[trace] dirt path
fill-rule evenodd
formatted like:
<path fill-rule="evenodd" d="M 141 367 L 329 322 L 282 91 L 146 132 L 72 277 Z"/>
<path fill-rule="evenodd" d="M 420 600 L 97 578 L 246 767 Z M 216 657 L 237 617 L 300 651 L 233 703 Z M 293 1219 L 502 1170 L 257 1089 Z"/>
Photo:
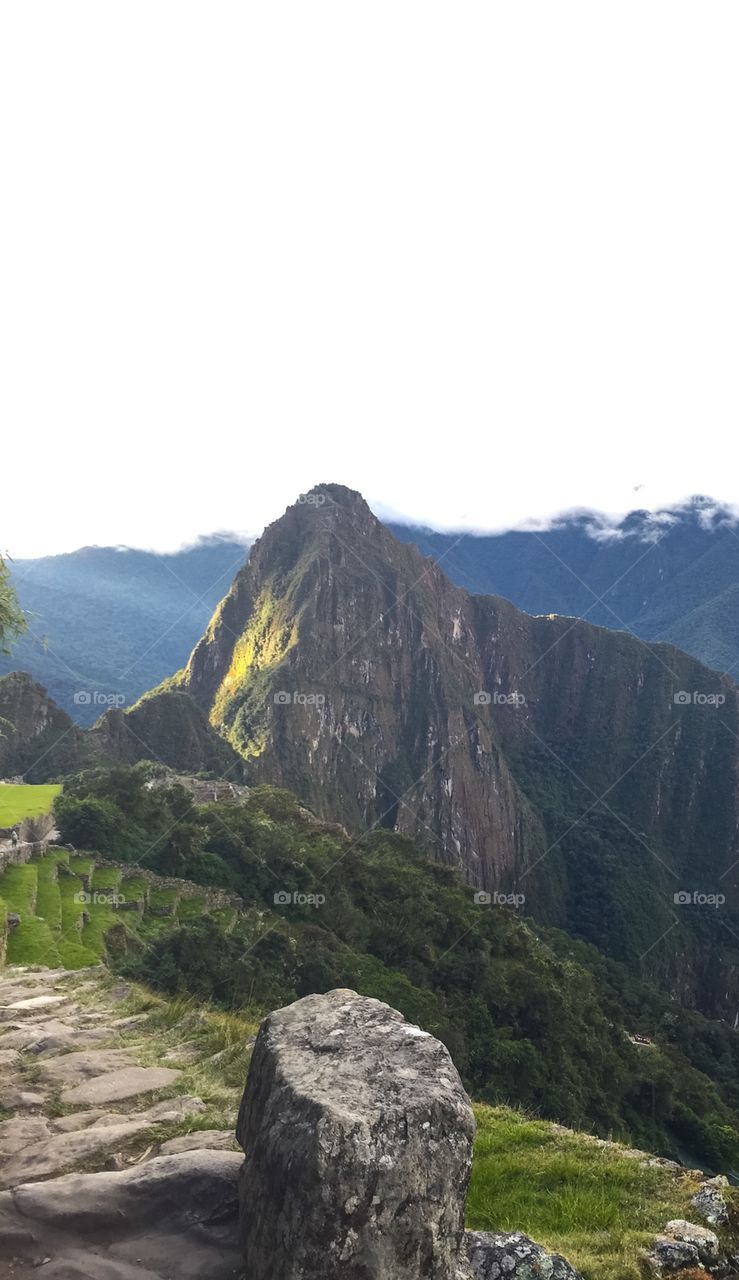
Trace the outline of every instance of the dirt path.
<path fill-rule="evenodd" d="M 233 1134 L 247 1044 L 221 1047 L 223 1018 L 161 1001 L 118 981 L 102 967 L 91 970 L 7 969 L 0 972 L 0 1278 L 42 1274 L 49 1280 L 194 1280 L 224 1280 L 239 1273 L 235 1229 L 235 1180 L 241 1161 Z M 177 1242 L 193 1230 L 196 1238 L 183 1250 Z"/>

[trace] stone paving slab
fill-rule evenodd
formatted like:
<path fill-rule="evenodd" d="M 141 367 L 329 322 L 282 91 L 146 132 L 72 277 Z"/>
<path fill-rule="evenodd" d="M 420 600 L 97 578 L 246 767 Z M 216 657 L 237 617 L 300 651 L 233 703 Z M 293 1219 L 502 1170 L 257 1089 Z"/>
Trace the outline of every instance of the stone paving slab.
<path fill-rule="evenodd" d="M 66 1105 L 89 1105 L 96 1106 L 110 1102 L 119 1101 L 167 1087 L 175 1082 L 182 1075 L 181 1071 L 169 1068 L 131 1066 L 99 1075 L 63 1092 L 60 1100 Z"/>
<path fill-rule="evenodd" d="M 43 1061 L 40 1079 L 53 1084 L 64 1084 L 69 1086 L 80 1084 L 91 1078 L 98 1077 L 110 1072 L 135 1065 L 129 1053 L 120 1049 L 96 1049 L 69 1053 Z"/>

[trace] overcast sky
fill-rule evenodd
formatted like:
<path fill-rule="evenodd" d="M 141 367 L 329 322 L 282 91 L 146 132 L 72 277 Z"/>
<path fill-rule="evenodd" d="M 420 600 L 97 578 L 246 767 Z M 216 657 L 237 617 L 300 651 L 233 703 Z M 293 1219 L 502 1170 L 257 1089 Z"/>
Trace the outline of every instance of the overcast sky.
<path fill-rule="evenodd" d="M 436 3 L 432 0 L 225 2 L 8 0 L 0 9 L 0 256 L 0 548 L 22 556 L 105 542 L 170 547 L 214 529 L 258 530 L 312 484 L 332 479 L 362 490 L 372 504 L 434 525 L 496 528 L 579 504 L 619 511 L 704 493 L 739 502 L 739 164 L 739 8 L 734 0 L 641 0 Z"/>

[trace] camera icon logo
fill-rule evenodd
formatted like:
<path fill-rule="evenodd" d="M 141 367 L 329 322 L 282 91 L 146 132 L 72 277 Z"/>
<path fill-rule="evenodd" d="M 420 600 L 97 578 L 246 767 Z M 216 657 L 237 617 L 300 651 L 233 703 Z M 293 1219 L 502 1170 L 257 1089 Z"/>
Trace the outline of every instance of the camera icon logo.
<path fill-rule="evenodd" d="M 492 700 L 492 696 L 488 691 L 480 690 L 474 694 L 473 701 L 474 705 L 481 706 L 486 706 L 491 704 Z"/>
<path fill-rule="evenodd" d="M 691 703 L 692 699 L 690 692 L 683 690 L 678 690 L 673 696 L 673 701 L 675 705 L 688 705 Z"/>
<path fill-rule="evenodd" d="M 492 901 L 492 896 L 490 892 L 480 890 L 475 892 L 473 901 L 477 905 L 491 905 Z"/>
<path fill-rule="evenodd" d="M 74 894 L 74 903 L 81 905 L 89 904 L 91 901 L 91 895 L 82 889 Z"/>
<path fill-rule="evenodd" d="M 292 896 L 290 892 L 284 891 L 276 891 L 274 894 L 274 904 L 283 906 L 292 904 Z"/>
<path fill-rule="evenodd" d="M 273 701 L 275 705 L 287 705 L 292 703 L 292 694 L 284 690 L 275 693 Z"/>
<path fill-rule="evenodd" d="M 80 706 L 86 706 L 91 704 L 92 700 L 92 694 L 87 690 L 79 690 L 74 693 L 73 698 L 74 704 Z"/>
<path fill-rule="evenodd" d="M 675 905 L 688 905 L 692 903 L 692 896 L 690 892 L 686 891 L 678 891 L 674 893 L 673 898 Z"/>

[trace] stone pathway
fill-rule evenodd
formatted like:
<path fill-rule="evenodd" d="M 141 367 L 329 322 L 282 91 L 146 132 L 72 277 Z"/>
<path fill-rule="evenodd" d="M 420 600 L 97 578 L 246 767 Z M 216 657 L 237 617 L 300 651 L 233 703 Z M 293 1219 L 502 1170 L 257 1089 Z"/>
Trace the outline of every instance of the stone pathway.
<path fill-rule="evenodd" d="M 243 1158 L 233 1136 L 243 1077 L 237 1068 L 230 1084 L 216 1065 L 225 1051 L 214 1051 L 207 1014 L 190 1013 L 187 1041 L 178 1044 L 179 1028 L 167 1006 L 149 997 L 150 1009 L 135 1009 L 147 996 L 114 979 L 103 967 L 91 970 L 7 969 L 0 971 L 0 1279 L 44 1276 L 49 1280 L 229 1280 L 240 1273 L 236 1231 L 236 1178 Z"/>

